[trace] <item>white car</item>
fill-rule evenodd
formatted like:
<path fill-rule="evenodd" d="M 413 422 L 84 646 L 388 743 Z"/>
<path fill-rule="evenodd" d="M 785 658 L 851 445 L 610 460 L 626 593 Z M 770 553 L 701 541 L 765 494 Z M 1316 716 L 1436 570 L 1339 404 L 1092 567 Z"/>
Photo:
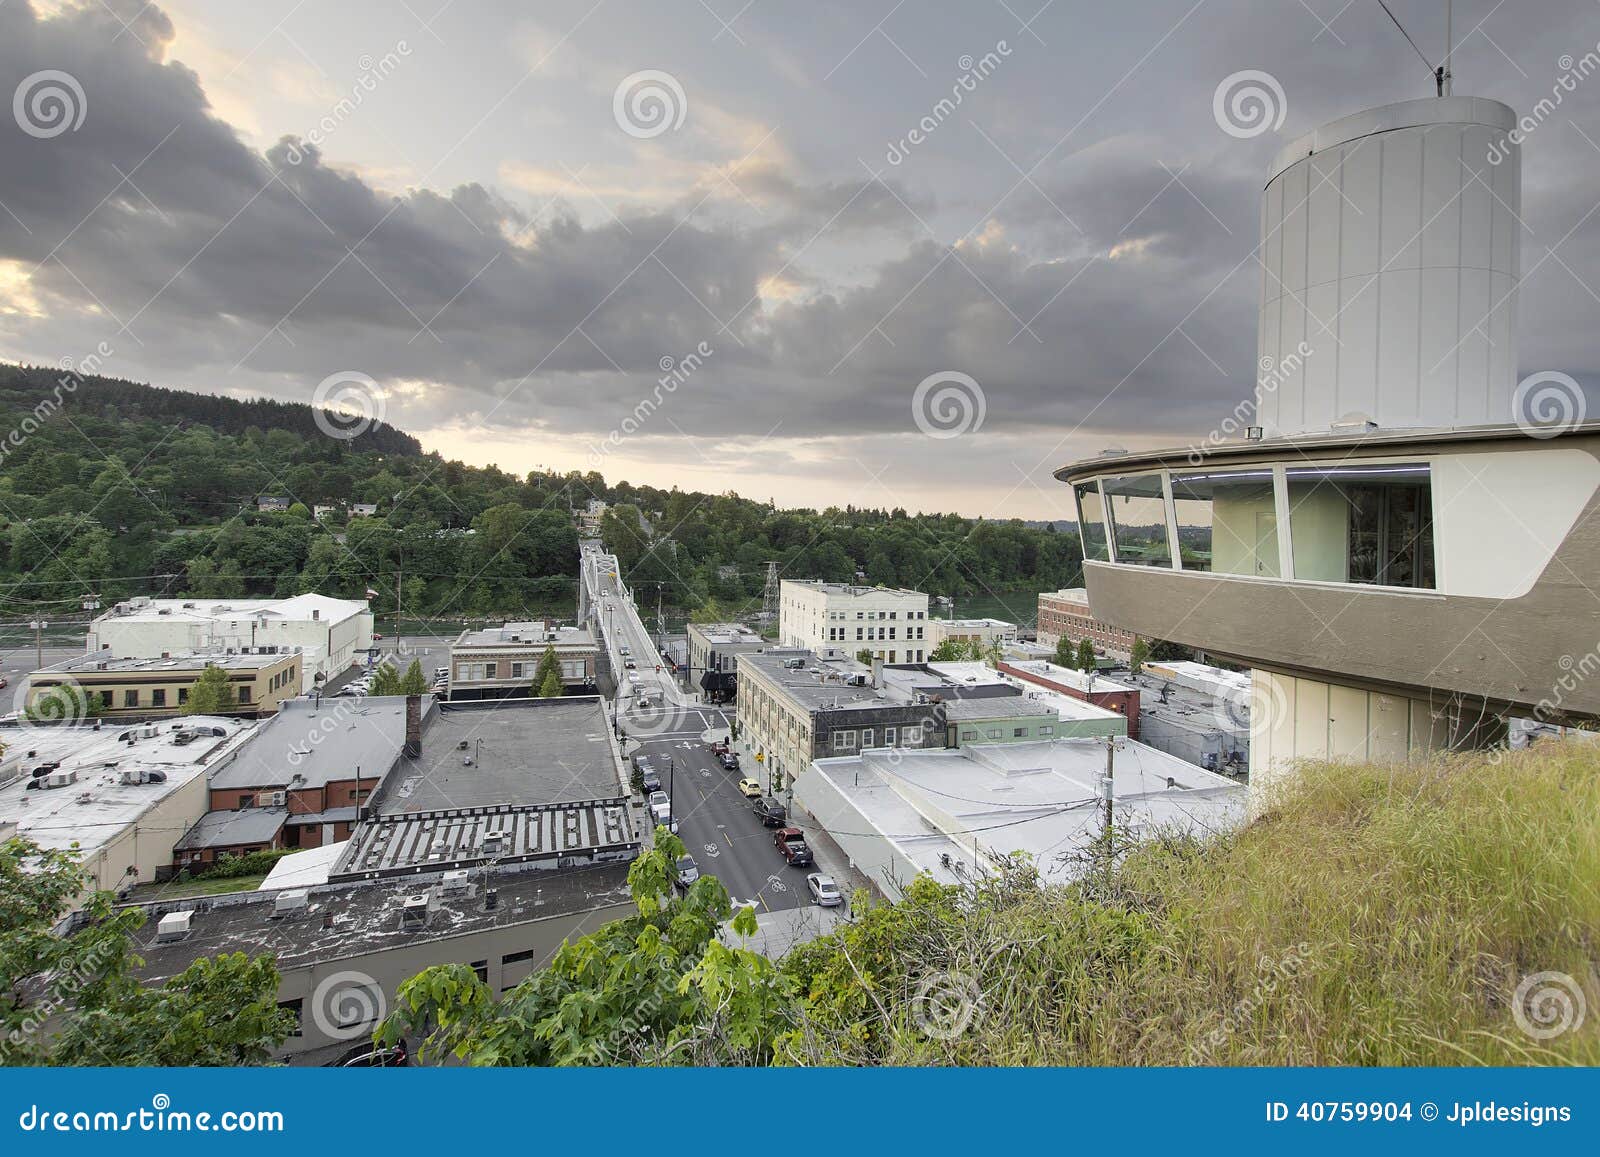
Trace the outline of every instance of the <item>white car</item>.
<path fill-rule="evenodd" d="M 671 821 L 671 808 L 670 799 L 665 791 L 658 790 L 650 793 L 649 798 L 649 809 L 654 820 L 659 825 L 668 825 Z"/>
<path fill-rule="evenodd" d="M 842 894 L 832 877 L 824 873 L 813 873 L 806 876 L 807 886 L 814 902 L 821 906 L 839 906 L 842 902 Z"/>

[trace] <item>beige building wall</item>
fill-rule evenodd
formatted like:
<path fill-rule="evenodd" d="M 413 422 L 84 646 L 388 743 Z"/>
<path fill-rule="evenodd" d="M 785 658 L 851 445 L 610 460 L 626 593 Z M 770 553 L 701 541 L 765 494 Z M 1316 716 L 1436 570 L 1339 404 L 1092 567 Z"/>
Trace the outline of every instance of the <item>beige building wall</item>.
<path fill-rule="evenodd" d="M 1373 690 L 1257 669 L 1252 671 L 1250 778 L 1254 806 L 1269 801 L 1272 792 L 1286 782 L 1298 760 L 1386 763 L 1448 751 L 1475 748 L 1494 741 L 1505 725 L 1479 710 L 1440 699 L 1437 703 Z"/>

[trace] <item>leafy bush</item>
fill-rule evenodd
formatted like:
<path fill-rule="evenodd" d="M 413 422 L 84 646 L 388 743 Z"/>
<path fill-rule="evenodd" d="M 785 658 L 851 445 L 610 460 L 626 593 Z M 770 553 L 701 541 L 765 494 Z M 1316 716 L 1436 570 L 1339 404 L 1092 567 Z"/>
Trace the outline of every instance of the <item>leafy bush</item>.
<path fill-rule="evenodd" d="M 278 860 L 299 849 L 264 849 L 239 856 L 225 856 L 193 874 L 194 880 L 235 878 L 269 873 Z"/>

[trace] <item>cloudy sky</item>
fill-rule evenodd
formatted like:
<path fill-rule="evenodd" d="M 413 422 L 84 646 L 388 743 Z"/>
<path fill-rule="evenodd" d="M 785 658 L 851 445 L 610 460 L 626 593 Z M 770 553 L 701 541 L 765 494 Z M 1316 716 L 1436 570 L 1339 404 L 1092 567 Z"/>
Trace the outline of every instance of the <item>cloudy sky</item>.
<path fill-rule="evenodd" d="M 870 504 L 1007 517 L 1070 517 L 1052 468 L 1107 447 L 1186 441 L 1217 424 L 1251 388 L 1254 371 L 1258 197 L 1270 158 L 1287 139 L 1364 106 L 1432 94 L 1425 66 L 1373 0 L 1074 3 L 1064 0 L 321 0 L 0 1 L 0 207 L 0 358 L 56 365 L 107 348 L 104 373 L 183 388 L 301 400 L 355 396 L 445 455 L 509 468 L 600 469 L 607 477 L 773 498 L 781 505 Z M 1525 144 L 1521 366 L 1599 381 L 1600 74 L 1579 83 Z M 1461 0 L 1456 5 L 1455 90 L 1530 109 L 1600 38 L 1596 0 Z M 1268 71 L 1284 92 L 1278 128 L 1224 132 L 1212 108 L 1219 84 L 1240 70 Z M 1444 48 L 1444 0 L 1390 2 L 1430 58 Z"/>

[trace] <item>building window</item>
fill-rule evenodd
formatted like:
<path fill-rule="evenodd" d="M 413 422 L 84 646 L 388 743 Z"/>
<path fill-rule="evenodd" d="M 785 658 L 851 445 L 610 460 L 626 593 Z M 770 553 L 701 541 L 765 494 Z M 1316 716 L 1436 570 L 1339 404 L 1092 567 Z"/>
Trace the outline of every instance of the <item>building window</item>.
<path fill-rule="evenodd" d="M 1028 736 L 1029 732 L 1028 727 L 1017 727 L 1013 729 L 1013 738 L 1024 738 Z"/>
<path fill-rule="evenodd" d="M 960 736 L 963 741 L 975 741 L 978 737 L 978 732 L 973 729 L 965 729 L 960 732 Z"/>
<path fill-rule="evenodd" d="M 1053 735 L 1054 729 L 1053 725 L 1047 724 L 1042 724 L 1038 726 L 1037 732 L 1040 737 Z"/>
<path fill-rule="evenodd" d="M 896 743 L 896 728 L 892 727 L 885 727 L 884 732 L 884 746 L 893 748 Z"/>
<path fill-rule="evenodd" d="M 1094 480 L 1074 485 L 1081 531 L 1083 555 L 1086 560 L 1109 561 L 1109 556 L 1098 483 Z"/>
<path fill-rule="evenodd" d="M 861 733 L 861 748 L 871 748 L 873 744 L 873 729 L 863 729 Z"/>
<path fill-rule="evenodd" d="M 833 750 L 838 751 L 850 751 L 856 749 L 856 732 L 851 730 L 833 732 Z"/>
<path fill-rule="evenodd" d="M 240 704 L 250 704 L 253 699 L 253 693 L 252 688 L 247 685 L 241 685 L 238 690 L 238 696 Z"/>
<path fill-rule="evenodd" d="M 484 664 L 484 677 L 488 679 L 496 678 L 497 665 L 492 662 Z"/>
<path fill-rule="evenodd" d="M 139 692 L 136 690 L 125 690 L 124 695 L 124 706 L 132 708 L 139 706 Z"/>
<path fill-rule="evenodd" d="M 303 1031 L 301 1022 L 303 1013 L 303 1000 L 298 998 L 290 1001 L 279 1002 L 277 1006 L 280 1010 L 291 1012 L 294 1017 L 294 1026 L 290 1034 L 293 1038 L 303 1036 Z"/>
<path fill-rule="evenodd" d="M 487 959 L 473 962 L 469 965 L 475 973 L 480 981 L 487 984 L 488 980 L 488 962 Z"/>
<path fill-rule="evenodd" d="M 1430 472 L 1427 464 L 1353 465 L 1291 468 L 1286 472 L 1295 579 L 1432 589 L 1436 586 Z"/>
<path fill-rule="evenodd" d="M 154 689 L 152 692 L 152 706 L 157 707 L 164 707 L 166 704 L 166 693 L 165 689 Z"/>
<path fill-rule="evenodd" d="M 1002 736 L 1001 728 L 990 728 L 986 730 L 988 738 L 999 740 Z"/>
<path fill-rule="evenodd" d="M 1117 563 L 1169 568 L 1171 560 L 1167 534 L 1165 493 L 1161 475 L 1153 474 L 1108 477 L 1101 479 Z"/>
<path fill-rule="evenodd" d="M 187 705 L 188 697 L 188 687 L 180 687 L 178 690 L 177 702 L 179 706 Z"/>
<path fill-rule="evenodd" d="M 1183 570 L 1279 578 L 1280 574 L 1277 519 L 1273 475 L 1271 469 L 1257 468 L 1207 473 L 1173 474 L 1172 491 L 1179 540 L 1180 564 Z"/>
<path fill-rule="evenodd" d="M 524 674 L 524 664 L 520 662 L 511 662 L 511 678 L 521 678 Z"/>
<path fill-rule="evenodd" d="M 534 950 L 529 949 L 504 955 L 501 960 L 502 966 L 519 963 L 530 962 L 534 959 L 535 954 Z"/>

